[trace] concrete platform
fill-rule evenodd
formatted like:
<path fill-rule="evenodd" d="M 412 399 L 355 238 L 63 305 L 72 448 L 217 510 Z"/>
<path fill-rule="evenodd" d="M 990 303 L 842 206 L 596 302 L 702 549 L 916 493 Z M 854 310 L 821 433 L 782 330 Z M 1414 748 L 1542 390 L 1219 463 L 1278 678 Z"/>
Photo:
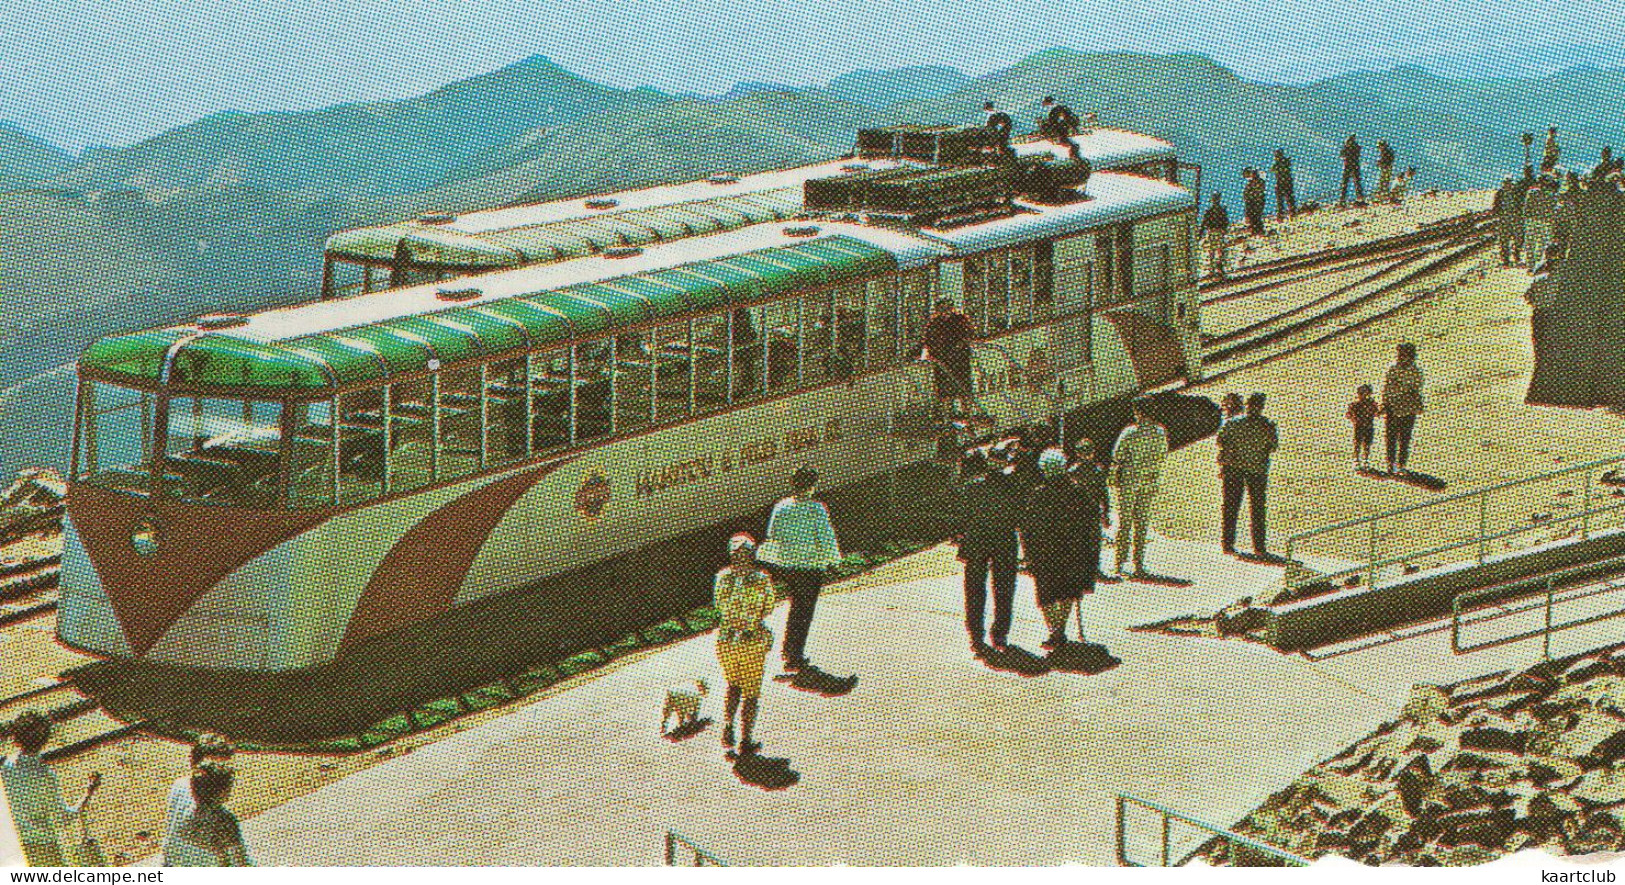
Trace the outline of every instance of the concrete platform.
<path fill-rule="evenodd" d="M 656 727 L 666 688 L 699 676 L 716 686 L 704 714 L 720 718 L 720 679 L 710 635 L 679 643 L 445 740 L 373 767 L 258 815 L 244 826 L 253 855 L 262 864 L 334 865 L 541 864 L 659 864 L 664 831 L 674 828 L 734 864 L 1112 864 L 1114 794 L 1129 792 L 1214 822 L 1231 823 L 1271 792 L 1397 712 L 1388 692 L 1371 692 L 1344 676 L 1251 643 L 1129 632 L 1131 626 L 1216 608 L 1279 582 L 1279 569 L 1226 558 L 1210 545 L 1157 539 L 1148 562 L 1154 571 L 1191 579 L 1189 587 L 1126 582 L 1106 585 L 1086 601 L 1085 628 L 1122 663 L 1097 675 L 1054 672 L 1031 676 L 991 669 L 968 654 L 957 572 L 864 589 L 826 591 L 812 634 L 809 653 L 828 672 L 860 677 L 852 693 L 830 698 L 769 681 L 758 731 L 767 756 L 787 759 L 800 782 L 775 792 L 742 782 L 722 756 L 717 725 L 682 743 L 660 739 Z M 1043 628 L 1024 577 L 1012 639 L 1036 652 Z M 1140 837 L 1149 852 L 1155 832 L 1148 822 Z"/>

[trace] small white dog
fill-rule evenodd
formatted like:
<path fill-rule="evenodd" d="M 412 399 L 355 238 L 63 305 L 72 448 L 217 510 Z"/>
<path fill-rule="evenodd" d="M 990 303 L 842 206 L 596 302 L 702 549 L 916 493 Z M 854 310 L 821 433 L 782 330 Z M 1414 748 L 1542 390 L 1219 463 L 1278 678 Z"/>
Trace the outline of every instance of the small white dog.
<path fill-rule="evenodd" d="M 665 703 L 660 727 L 663 735 L 671 733 L 667 730 L 667 722 L 675 715 L 677 720 L 676 727 L 680 729 L 689 726 L 699 718 L 700 707 L 703 699 L 708 693 L 708 683 L 703 679 L 698 679 L 693 684 L 693 691 L 677 688 L 668 690 Z"/>

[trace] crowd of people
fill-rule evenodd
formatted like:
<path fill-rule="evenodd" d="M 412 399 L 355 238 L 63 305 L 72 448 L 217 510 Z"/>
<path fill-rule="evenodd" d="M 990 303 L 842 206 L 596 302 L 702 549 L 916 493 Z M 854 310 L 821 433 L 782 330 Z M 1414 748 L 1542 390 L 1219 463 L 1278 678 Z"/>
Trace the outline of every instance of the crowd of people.
<path fill-rule="evenodd" d="M 0 764 L 0 780 L 28 866 L 96 866 L 105 864 L 86 824 L 89 807 L 102 782 L 100 773 L 92 774 L 77 802 L 65 802 L 60 780 L 41 755 L 54 730 L 51 719 L 36 711 L 25 711 L 11 723 L 10 736 L 17 749 Z M 189 751 L 190 766 L 172 786 L 167 797 L 167 816 L 161 848 L 163 866 L 251 866 L 237 818 L 226 806 L 234 784 L 233 747 L 221 736 L 206 733 L 197 737 Z"/>
<path fill-rule="evenodd" d="M 1532 163 L 1526 164 L 1520 177 L 1506 176 L 1494 195 L 1492 208 L 1501 262 L 1503 267 L 1522 266 L 1538 273 L 1544 263 L 1564 257 L 1579 225 L 1584 223 L 1581 205 L 1589 191 L 1619 190 L 1625 178 L 1625 157 L 1615 157 L 1608 146 L 1602 147 L 1598 162 L 1587 175 L 1561 168 L 1562 151 L 1556 127 L 1549 127 L 1538 168 Z"/>
<path fill-rule="evenodd" d="M 1207 263 L 1207 275 L 1220 280 L 1226 276 L 1232 222 L 1221 193 L 1215 191 L 1200 222 L 1199 233 Z M 1405 199 L 1417 173 L 1413 166 L 1396 173 L 1397 156 L 1387 141 L 1378 141 L 1376 162 L 1377 182 L 1371 196 L 1375 202 L 1398 203 Z M 1266 222 L 1270 186 L 1260 168 L 1246 167 L 1241 170 L 1243 218 L 1247 234 L 1258 236 L 1269 234 Z M 1300 213 L 1292 159 L 1281 149 L 1276 149 L 1269 167 L 1276 207 L 1275 218 L 1277 224 L 1288 221 Z M 1342 176 L 1338 208 L 1350 206 L 1349 193 L 1352 186 L 1355 206 L 1365 206 L 1367 197 L 1364 182 L 1363 149 L 1356 136 L 1350 135 L 1340 150 Z"/>

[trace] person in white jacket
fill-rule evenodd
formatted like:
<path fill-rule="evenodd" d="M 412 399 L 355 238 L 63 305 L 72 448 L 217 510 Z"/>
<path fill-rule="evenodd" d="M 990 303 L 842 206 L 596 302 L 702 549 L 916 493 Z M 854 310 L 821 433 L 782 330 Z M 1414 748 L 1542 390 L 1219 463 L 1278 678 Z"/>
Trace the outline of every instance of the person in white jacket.
<path fill-rule="evenodd" d="M 30 710 L 19 715 L 12 725 L 12 737 L 21 752 L 6 758 L 0 768 L 0 777 L 28 866 L 67 866 L 77 859 L 64 849 L 63 838 L 70 823 L 77 819 L 100 784 L 100 773 L 92 774 L 82 799 L 72 806 L 64 803 L 58 778 L 39 755 L 52 733 L 52 722 L 38 712 Z"/>
<path fill-rule="evenodd" d="M 840 561 L 841 555 L 827 508 L 811 497 L 819 479 L 817 470 L 802 466 L 792 477 L 792 495 L 777 502 L 772 509 L 763 543 L 758 551 L 758 560 L 770 566 L 783 583 L 791 602 L 782 650 L 785 671 L 792 672 L 808 668 L 805 646 L 826 570 Z"/>

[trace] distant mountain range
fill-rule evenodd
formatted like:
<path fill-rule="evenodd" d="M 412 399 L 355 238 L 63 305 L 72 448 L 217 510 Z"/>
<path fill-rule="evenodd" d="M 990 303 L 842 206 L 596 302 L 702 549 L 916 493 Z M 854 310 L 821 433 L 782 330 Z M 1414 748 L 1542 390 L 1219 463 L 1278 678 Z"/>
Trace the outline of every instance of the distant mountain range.
<path fill-rule="evenodd" d="M 1240 166 L 1266 164 L 1277 146 L 1297 159 L 1299 188 L 1309 197 L 1328 194 L 1335 183 L 1337 148 L 1348 134 L 1391 141 L 1402 165 L 1416 165 L 1424 187 L 1488 186 L 1524 162 L 1518 133 L 1562 127 L 1567 160 L 1586 166 L 1608 140 L 1625 141 L 1625 71 L 1592 65 L 1520 76 L 1450 78 L 1422 65 L 1348 74 L 1299 86 L 1250 82 L 1203 56 L 1191 54 L 1089 53 L 1060 49 L 1040 53 L 980 78 L 942 66 L 854 72 L 822 86 L 743 84 L 723 96 L 675 95 L 594 84 L 539 56 L 410 99 L 342 105 L 308 112 L 215 114 L 128 147 L 95 149 L 75 158 L 19 131 L 0 126 L 0 390 L 71 360 L 93 338 L 117 330 L 178 320 L 206 310 L 256 307 L 313 297 L 323 237 L 337 228 L 398 218 L 430 208 L 454 211 L 680 180 L 720 171 L 745 172 L 836 157 L 849 149 L 858 127 L 897 122 L 980 122 L 982 102 L 992 100 L 1029 129 L 1048 93 L 1111 124 L 1160 135 L 1205 167 L 1204 188 L 1237 195 Z M 0 392 L 0 435 L 7 434 L 7 406 Z"/>

